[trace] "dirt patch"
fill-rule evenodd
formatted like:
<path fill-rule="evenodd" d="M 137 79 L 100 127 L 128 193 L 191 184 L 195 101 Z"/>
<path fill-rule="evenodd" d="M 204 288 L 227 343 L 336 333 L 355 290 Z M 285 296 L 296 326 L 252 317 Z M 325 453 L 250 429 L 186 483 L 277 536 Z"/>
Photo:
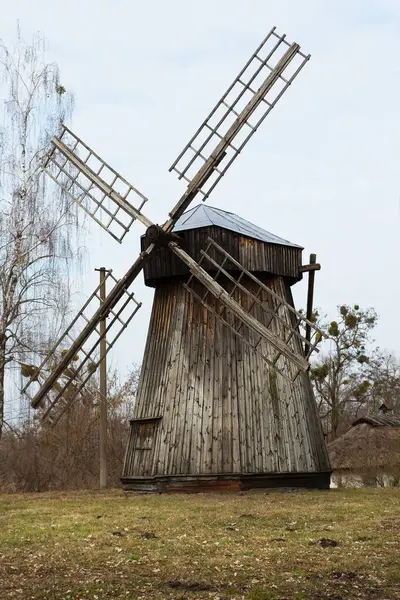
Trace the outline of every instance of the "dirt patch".
<path fill-rule="evenodd" d="M 178 580 L 168 581 L 168 587 L 174 589 L 178 589 L 188 591 L 217 591 L 216 587 L 210 584 L 195 581 L 193 582 L 186 582 Z"/>
<path fill-rule="evenodd" d="M 357 574 L 355 572 L 349 571 L 333 571 L 330 575 L 331 579 L 350 580 L 354 580 L 358 578 Z"/>
<path fill-rule="evenodd" d="M 148 540 L 151 539 L 157 539 L 157 536 L 152 532 L 145 532 L 141 534 L 141 537 Z"/>
<path fill-rule="evenodd" d="M 312 541 L 311 540 L 310 545 L 318 545 L 324 548 L 332 547 L 336 547 L 340 545 L 339 541 L 328 538 L 320 538 L 317 542 Z"/>

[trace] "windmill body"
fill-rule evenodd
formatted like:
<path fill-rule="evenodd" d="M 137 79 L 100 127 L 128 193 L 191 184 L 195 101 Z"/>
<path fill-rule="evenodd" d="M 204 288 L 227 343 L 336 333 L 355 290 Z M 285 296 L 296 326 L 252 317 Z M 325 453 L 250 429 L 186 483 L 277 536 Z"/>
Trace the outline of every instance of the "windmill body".
<path fill-rule="evenodd" d="M 274 368 L 272 362 L 276 350 L 264 342 L 263 356 L 247 343 L 252 332 L 235 333 L 217 315 L 224 315 L 225 307 L 214 297 L 208 310 L 181 284 L 190 278 L 188 267 L 166 248 L 158 248 L 144 269 L 145 283 L 155 288 L 153 308 L 122 478 L 125 489 L 148 491 L 200 491 L 208 489 L 232 490 L 279 486 L 329 487 L 330 467 L 308 373 L 299 373 L 294 380 L 292 363 L 281 355 Z M 300 271 L 302 248 L 267 232 L 235 215 L 201 204 L 181 216 L 174 230 L 181 238 L 180 244 L 194 260 L 199 261 L 210 237 L 251 273 L 293 307 L 291 286 L 303 276 Z M 224 275 L 218 280 L 236 301 L 268 327 L 274 326 L 272 314 L 277 310 L 276 299 L 264 290 L 257 297 L 272 310 L 261 314 L 256 304 L 250 309 L 247 296 L 237 287 L 232 294 L 233 282 Z M 242 277 L 245 288 L 257 294 L 258 282 Z M 292 313 L 283 306 L 280 317 L 292 327 Z M 199 282 L 194 282 L 194 292 L 200 296 L 206 291 Z M 237 282 L 238 270 L 231 264 L 226 270 Z M 301 356 L 304 350 L 294 338 L 292 349 Z M 213 276 L 217 269 L 204 267 Z M 143 236 L 142 249 L 149 244 Z"/>

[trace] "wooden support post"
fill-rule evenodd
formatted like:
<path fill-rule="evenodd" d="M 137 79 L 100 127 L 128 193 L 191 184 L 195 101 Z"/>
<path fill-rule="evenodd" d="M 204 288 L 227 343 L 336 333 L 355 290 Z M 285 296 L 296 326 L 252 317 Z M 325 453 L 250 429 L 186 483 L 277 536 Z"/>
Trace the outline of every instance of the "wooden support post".
<path fill-rule="evenodd" d="M 107 376 L 106 353 L 106 319 L 100 320 L 100 333 L 101 337 L 100 346 L 100 407 L 99 405 L 100 420 L 100 488 L 105 489 L 108 487 L 108 463 L 107 456 L 108 452 L 107 435 Z M 102 267 L 96 270 L 100 272 L 100 305 L 104 303 L 106 296 L 106 269 Z"/>
<path fill-rule="evenodd" d="M 315 270 L 311 268 L 308 272 L 308 285 L 306 317 L 308 321 L 311 321 L 313 309 L 314 286 L 315 282 Z M 305 356 L 307 356 L 309 352 L 311 336 L 311 327 L 307 322 L 306 327 L 306 332 L 305 336 L 306 340 L 305 349 Z M 316 254 L 310 254 L 310 266 L 315 265 L 316 263 Z"/>

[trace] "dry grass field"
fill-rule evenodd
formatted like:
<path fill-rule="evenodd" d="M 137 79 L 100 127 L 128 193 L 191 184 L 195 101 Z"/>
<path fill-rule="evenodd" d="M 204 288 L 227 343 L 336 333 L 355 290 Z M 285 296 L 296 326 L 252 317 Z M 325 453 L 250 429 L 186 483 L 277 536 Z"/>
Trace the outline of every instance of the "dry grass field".
<path fill-rule="evenodd" d="M 182 495 L 124 495 L 120 490 L 101 493 L 86 492 L 0 496 L 0 599 L 42 600 L 163 599 L 238 599 L 259 600 L 308 599 L 335 600 L 400 598 L 400 491 L 395 489 L 347 490 L 258 493 Z"/>

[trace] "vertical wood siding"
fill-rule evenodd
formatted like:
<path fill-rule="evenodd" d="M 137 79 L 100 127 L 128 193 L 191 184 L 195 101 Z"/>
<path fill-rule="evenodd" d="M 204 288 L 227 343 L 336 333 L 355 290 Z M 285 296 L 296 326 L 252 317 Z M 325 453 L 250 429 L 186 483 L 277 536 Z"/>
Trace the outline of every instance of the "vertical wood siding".
<path fill-rule="evenodd" d="M 200 251 L 207 246 L 207 238 L 210 237 L 227 251 L 249 271 L 269 273 L 276 275 L 292 278 L 292 282 L 302 279 L 299 270 L 302 259 L 302 248 L 268 243 L 243 236 L 231 231 L 217 227 L 206 227 L 180 232 L 182 248 L 193 258 L 197 261 L 202 257 Z M 144 268 L 145 285 L 156 286 L 159 280 L 169 277 L 183 276 L 188 274 L 188 267 L 167 248 L 159 248 L 152 256 Z M 146 238 L 141 237 L 142 251 L 148 246 Z M 207 269 L 206 262 L 203 266 Z"/>
<path fill-rule="evenodd" d="M 139 428 L 133 423 L 124 464 L 123 477 L 257 473 L 302 472 L 329 471 L 329 462 L 308 374 L 301 373 L 292 384 L 272 368 L 255 352 L 203 307 L 178 282 L 165 282 L 156 289 L 150 325 L 133 419 L 162 417 L 147 431 L 154 431 L 152 444 L 139 437 Z M 293 304 L 289 285 L 281 278 L 274 278 L 267 283 L 274 291 Z M 282 324 L 276 321 L 269 323 L 256 304 L 251 313 L 283 337 Z M 294 374 L 294 366 L 282 355 L 276 365 L 289 375 Z M 245 307 L 248 300 L 236 289 L 233 297 Z M 292 321 L 293 315 L 281 306 L 280 317 Z M 272 358 L 276 352 L 263 340 L 263 350 Z M 300 343 L 292 337 L 292 349 L 301 352 Z M 245 329 L 242 334 L 250 340 L 255 334 Z M 233 323 L 235 317 L 226 313 L 225 317 Z M 262 301 L 274 302 L 264 293 Z M 246 287 L 251 288 L 253 283 L 247 280 Z M 216 300 L 214 306 L 223 311 Z"/>

